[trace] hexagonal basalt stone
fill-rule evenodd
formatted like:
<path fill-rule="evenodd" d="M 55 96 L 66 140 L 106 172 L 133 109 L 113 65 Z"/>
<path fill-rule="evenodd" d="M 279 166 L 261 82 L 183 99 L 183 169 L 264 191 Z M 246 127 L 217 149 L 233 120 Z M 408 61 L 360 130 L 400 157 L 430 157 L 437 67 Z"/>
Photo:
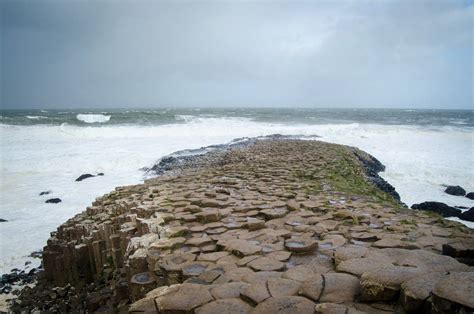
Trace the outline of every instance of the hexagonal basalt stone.
<path fill-rule="evenodd" d="M 356 297 L 360 292 L 360 285 L 359 278 L 352 275 L 341 273 L 327 273 L 322 275 L 324 279 L 324 287 L 323 292 L 318 302 L 340 303 L 347 302 L 353 302 Z"/>
<path fill-rule="evenodd" d="M 173 227 L 167 228 L 163 231 L 163 234 L 164 236 L 169 238 L 182 237 L 189 233 L 189 229 L 185 226 L 177 226 Z"/>
<path fill-rule="evenodd" d="M 377 241 L 379 239 L 378 235 L 373 233 L 367 232 L 359 232 L 355 233 L 352 233 L 350 237 L 356 241 L 371 242 Z"/>
<path fill-rule="evenodd" d="M 209 291 L 203 285 L 189 284 L 182 284 L 177 292 L 172 293 L 156 298 L 155 301 L 159 311 L 163 313 L 176 312 L 190 312 L 200 306 L 209 302 L 213 300 L 213 298 Z"/>
<path fill-rule="evenodd" d="M 299 293 L 299 294 L 317 302 L 318 302 L 323 292 L 324 286 L 324 279 L 322 275 L 320 274 L 314 274 L 316 275 L 309 276 L 306 281 L 304 281 L 300 288 Z"/>
<path fill-rule="evenodd" d="M 431 301 L 427 299 L 430 297 L 431 292 L 439 281 L 448 274 L 444 272 L 437 272 L 435 273 L 429 273 L 418 276 L 402 283 L 401 288 L 401 303 L 405 311 L 410 312 L 431 312 Z"/>
<path fill-rule="evenodd" d="M 292 239 L 287 239 L 285 242 L 285 248 L 290 251 L 292 252 L 299 253 L 306 253 L 314 251 L 317 247 L 318 246 L 318 242 L 312 239 L 308 238 L 290 238 Z"/>
<path fill-rule="evenodd" d="M 393 266 L 389 264 L 363 274 L 360 281 L 362 289 L 361 299 L 365 301 L 390 301 L 396 299 L 398 296 L 400 291 L 400 287 L 403 282 L 422 274 L 419 269 L 412 267 Z"/>
<path fill-rule="evenodd" d="M 252 312 L 252 314 L 262 314 L 277 313 L 281 314 L 308 313 L 314 313 L 315 308 L 315 304 L 309 300 L 303 297 L 295 296 L 283 296 L 281 297 L 272 297 L 257 305 Z"/>
<path fill-rule="evenodd" d="M 206 304 L 196 310 L 196 314 L 221 314 L 225 313 L 228 314 L 245 314 L 249 313 L 253 308 L 245 302 L 238 298 L 228 298 L 226 299 L 220 299 Z"/>
<path fill-rule="evenodd" d="M 334 260 L 336 265 L 343 261 L 355 258 L 360 258 L 364 257 L 368 254 L 369 250 L 367 248 L 360 246 L 343 246 L 345 247 L 340 247 L 335 250 L 334 255 Z"/>
<path fill-rule="evenodd" d="M 470 313 L 474 312 L 474 272 L 452 272 L 438 282 L 435 286 L 432 292 L 433 298 L 433 304 L 434 312 L 439 313 L 444 313 L 448 312 L 457 313 Z"/>
<path fill-rule="evenodd" d="M 198 255 L 197 260 L 200 261 L 215 262 L 220 259 L 229 255 L 231 253 L 226 251 L 220 251 L 222 252 L 217 252 L 202 254 Z"/>
<path fill-rule="evenodd" d="M 251 287 L 249 283 L 241 282 L 228 282 L 230 283 L 225 283 L 217 286 L 211 289 L 210 291 L 214 298 L 216 299 L 235 298 L 239 298 L 242 291 L 243 292 L 247 287 Z"/>
<path fill-rule="evenodd" d="M 220 216 L 219 210 L 213 209 L 215 210 L 206 209 L 201 212 L 197 213 L 196 216 L 198 220 L 204 223 L 215 222 L 219 221 L 221 218 L 221 214 Z"/>
<path fill-rule="evenodd" d="M 264 228 L 265 228 L 265 221 L 263 220 L 251 217 L 250 217 L 248 218 L 247 219 L 247 223 L 246 221 L 245 225 L 249 230 L 250 231 L 258 230 Z"/>
<path fill-rule="evenodd" d="M 258 282 L 252 284 L 248 287 L 245 288 L 241 293 L 241 298 L 255 305 L 256 305 L 262 302 L 270 297 L 270 295 L 265 282 Z"/>
<path fill-rule="evenodd" d="M 289 212 L 284 208 L 273 208 L 269 209 L 266 209 L 261 211 L 260 213 L 262 213 L 265 217 L 266 220 L 268 220 L 280 218 L 284 217 Z"/>
<path fill-rule="evenodd" d="M 252 269 L 245 267 L 239 267 L 237 268 L 225 271 L 221 276 L 214 281 L 215 284 L 220 284 L 229 282 L 234 281 L 238 282 L 241 281 L 246 281 L 242 279 L 247 276 L 253 277 L 255 273 Z"/>
<path fill-rule="evenodd" d="M 286 251 L 274 251 L 276 252 L 272 252 L 264 256 L 280 261 L 286 261 L 291 257 L 291 253 Z"/>
<path fill-rule="evenodd" d="M 267 285 L 269 291 L 271 296 L 273 297 L 286 296 L 296 295 L 301 285 L 301 282 L 295 281 L 290 279 L 280 278 L 272 278 L 268 280 Z"/>
<path fill-rule="evenodd" d="M 319 241 L 318 244 L 318 248 L 321 250 L 332 250 L 339 247 L 343 246 L 346 242 L 346 240 L 343 236 L 336 234 L 332 234 L 324 237 L 323 241 Z"/>
<path fill-rule="evenodd" d="M 138 300 L 142 298 L 146 293 L 157 287 L 157 283 L 151 273 L 147 272 L 143 272 L 145 273 L 140 273 L 133 275 L 130 281 L 130 288 L 132 300 Z"/>
<path fill-rule="evenodd" d="M 231 240 L 226 243 L 226 249 L 231 251 L 234 254 L 239 257 L 245 257 L 243 256 L 253 255 L 260 252 L 261 251 L 261 247 L 249 241 L 237 239 L 235 240 Z"/>
<path fill-rule="evenodd" d="M 249 262 L 247 265 L 256 271 L 277 271 L 282 270 L 285 268 L 285 264 L 275 259 L 270 258 L 266 257 L 262 257 Z"/>
<path fill-rule="evenodd" d="M 210 265 L 214 265 L 212 263 L 204 262 L 189 262 L 184 265 L 181 268 L 183 280 L 184 280 L 190 277 L 198 276 L 204 272 Z"/>
<path fill-rule="evenodd" d="M 155 270 L 158 268 L 162 269 L 167 272 L 178 271 L 180 271 L 182 267 L 186 264 L 185 263 L 194 261 L 196 259 L 196 255 L 195 254 L 187 253 L 176 253 L 178 254 L 173 254 L 165 256 L 159 261 L 158 261 L 156 265 Z"/>

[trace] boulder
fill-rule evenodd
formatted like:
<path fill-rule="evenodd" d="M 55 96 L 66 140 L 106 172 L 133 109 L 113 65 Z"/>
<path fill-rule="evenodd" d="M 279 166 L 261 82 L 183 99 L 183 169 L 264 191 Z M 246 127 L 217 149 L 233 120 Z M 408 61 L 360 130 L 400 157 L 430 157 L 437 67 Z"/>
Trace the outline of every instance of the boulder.
<path fill-rule="evenodd" d="M 462 213 L 460 213 L 462 214 L 458 217 L 464 220 L 474 222 L 474 207 L 471 207 L 470 209 Z"/>
<path fill-rule="evenodd" d="M 79 182 L 85 179 L 92 177 L 94 177 L 94 175 L 88 174 L 83 174 L 81 175 L 74 181 Z"/>
<path fill-rule="evenodd" d="M 474 200 L 474 192 L 470 192 L 466 194 L 465 197 L 470 198 L 468 199 Z"/>
<path fill-rule="evenodd" d="M 451 195 L 458 196 L 463 196 L 467 193 L 466 192 L 461 186 L 447 186 L 444 192 Z"/>
<path fill-rule="evenodd" d="M 427 201 L 429 202 L 425 202 L 418 204 L 413 204 L 411 208 L 414 209 L 435 212 L 442 215 L 444 217 L 458 217 L 462 214 L 461 210 L 454 207 L 449 206 L 443 203 L 439 202 Z"/>
<path fill-rule="evenodd" d="M 44 202 L 47 203 L 52 203 L 54 204 L 62 202 L 63 201 L 59 198 L 51 198 L 53 199 L 49 199 Z"/>

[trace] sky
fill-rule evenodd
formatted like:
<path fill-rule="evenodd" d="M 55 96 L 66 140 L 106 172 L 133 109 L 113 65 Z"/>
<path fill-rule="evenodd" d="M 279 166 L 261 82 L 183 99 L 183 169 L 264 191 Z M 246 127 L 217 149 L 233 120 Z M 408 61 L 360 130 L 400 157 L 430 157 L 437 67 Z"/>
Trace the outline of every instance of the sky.
<path fill-rule="evenodd" d="M 256 1 L 222 1 L 71 0 L 0 0 L 1 51 L 0 108 L 79 108 L 168 107 L 268 107 L 422 108 L 473 109 L 473 59 L 474 1 L 460 0 L 410 0 Z"/>

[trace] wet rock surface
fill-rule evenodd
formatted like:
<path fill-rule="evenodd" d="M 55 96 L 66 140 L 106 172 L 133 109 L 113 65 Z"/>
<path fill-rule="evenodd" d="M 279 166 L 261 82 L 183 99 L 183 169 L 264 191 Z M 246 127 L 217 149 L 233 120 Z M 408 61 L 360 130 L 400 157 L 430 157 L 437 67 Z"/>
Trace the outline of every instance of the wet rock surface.
<path fill-rule="evenodd" d="M 466 263 L 472 256 L 473 231 L 458 223 L 445 220 L 435 213 L 411 210 L 402 206 L 396 198 L 376 187 L 362 159 L 368 155 L 353 148 L 316 141 L 274 139 L 253 141 L 249 144 L 225 150 L 214 150 L 196 159 L 188 158 L 185 165 L 173 159 L 154 169 L 165 174 L 138 185 L 122 187 L 98 199 L 84 212 L 73 217 L 53 232 L 43 252 L 44 271 L 35 287 L 25 289 L 11 307 L 12 311 L 79 312 L 214 313 L 339 313 L 420 311 L 426 309 L 472 311 L 472 300 L 468 298 L 468 291 L 472 291 L 472 269 Z M 373 159 L 369 164 L 374 174 L 384 168 Z M 449 291 L 450 286 L 461 287 Z"/>
<path fill-rule="evenodd" d="M 459 217 L 464 220 L 474 222 L 474 207 L 471 207 L 470 209 L 462 213 Z"/>
<path fill-rule="evenodd" d="M 88 178 L 95 177 L 94 175 L 90 174 L 84 174 L 80 175 L 77 179 L 76 177 L 75 181 L 78 182 L 82 181 Z"/>
<path fill-rule="evenodd" d="M 61 202 L 63 201 L 59 198 L 53 198 L 46 200 L 45 203 L 49 203 L 56 204 Z"/>
<path fill-rule="evenodd" d="M 428 201 L 429 202 L 425 202 L 418 204 L 413 204 L 411 208 L 419 210 L 430 211 L 440 214 L 444 217 L 458 217 L 461 215 L 462 211 L 458 208 L 452 207 L 440 202 Z"/>
<path fill-rule="evenodd" d="M 458 196 L 464 196 L 466 193 L 465 189 L 460 186 L 447 186 L 444 192 L 451 195 Z"/>

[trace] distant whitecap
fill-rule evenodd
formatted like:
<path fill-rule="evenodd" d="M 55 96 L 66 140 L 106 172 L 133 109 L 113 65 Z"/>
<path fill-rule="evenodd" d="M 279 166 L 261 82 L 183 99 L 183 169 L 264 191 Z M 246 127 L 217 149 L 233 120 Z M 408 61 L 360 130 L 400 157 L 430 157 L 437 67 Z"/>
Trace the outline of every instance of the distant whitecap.
<path fill-rule="evenodd" d="M 111 115 L 97 114 L 79 114 L 75 117 L 80 121 L 82 121 L 86 123 L 104 123 L 109 121 L 111 117 Z"/>

